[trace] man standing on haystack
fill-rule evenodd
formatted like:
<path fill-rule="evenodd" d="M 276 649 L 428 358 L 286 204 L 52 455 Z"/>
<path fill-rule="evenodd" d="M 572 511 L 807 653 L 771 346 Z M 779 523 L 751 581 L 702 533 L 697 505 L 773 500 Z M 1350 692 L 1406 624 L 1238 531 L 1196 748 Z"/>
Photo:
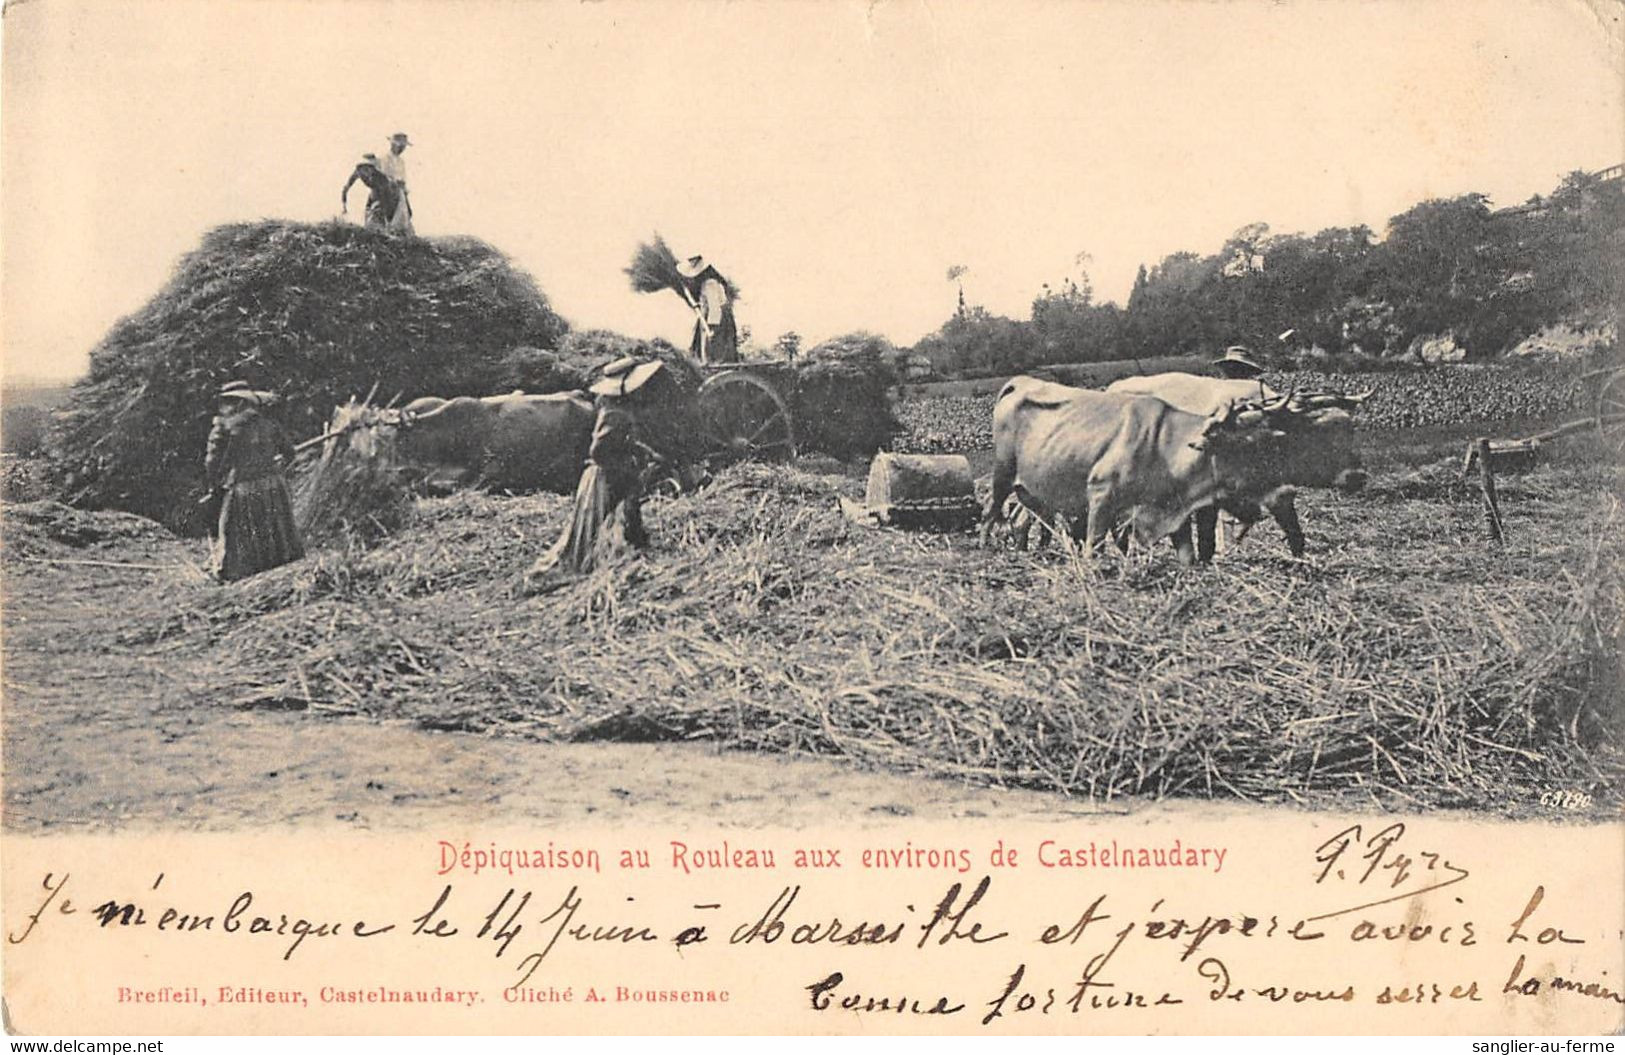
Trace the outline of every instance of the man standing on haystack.
<path fill-rule="evenodd" d="M 303 557 L 303 547 L 293 519 L 291 497 L 281 469 L 292 460 L 293 448 L 277 424 L 261 412 L 276 399 L 270 392 L 253 390 L 244 382 L 232 382 L 220 389 L 217 414 L 208 437 L 205 472 L 212 489 L 223 495 L 210 567 L 221 582 L 239 580 Z"/>
<path fill-rule="evenodd" d="M 406 133 L 398 131 L 389 138 L 390 149 L 380 161 L 379 168 L 383 175 L 390 180 L 397 193 L 395 207 L 389 218 L 388 229 L 395 233 L 413 235 L 412 211 L 407 184 L 406 168 L 403 153 L 407 146 L 412 145 Z"/>
<path fill-rule="evenodd" d="M 701 256 L 696 255 L 676 266 L 683 283 L 686 297 L 696 314 L 696 323 L 689 354 L 703 362 L 730 363 L 739 361 L 738 338 L 733 309 L 734 291 L 730 283 Z"/>
<path fill-rule="evenodd" d="M 598 413 L 589 449 L 587 466 L 578 483 L 571 520 L 555 544 L 525 573 L 524 593 L 544 593 L 570 584 L 593 570 L 603 558 L 628 549 L 643 548 L 648 542 L 641 515 L 641 471 L 645 459 L 661 457 L 641 440 L 639 417 L 649 406 L 650 381 L 658 376 L 664 381 L 664 363 L 625 357 L 605 366 L 602 378 L 588 388 L 598 398 Z"/>

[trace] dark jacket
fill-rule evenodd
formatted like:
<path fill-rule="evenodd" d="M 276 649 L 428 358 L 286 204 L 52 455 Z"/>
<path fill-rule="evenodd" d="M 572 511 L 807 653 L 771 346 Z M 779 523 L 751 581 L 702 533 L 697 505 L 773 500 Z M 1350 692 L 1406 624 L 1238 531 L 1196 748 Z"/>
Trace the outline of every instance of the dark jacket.
<path fill-rule="evenodd" d="M 279 474 L 284 464 L 292 462 L 293 446 L 276 423 L 250 407 L 215 417 L 208 441 L 205 469 L 210 486 L 217 488 L 225 488 Z"/>

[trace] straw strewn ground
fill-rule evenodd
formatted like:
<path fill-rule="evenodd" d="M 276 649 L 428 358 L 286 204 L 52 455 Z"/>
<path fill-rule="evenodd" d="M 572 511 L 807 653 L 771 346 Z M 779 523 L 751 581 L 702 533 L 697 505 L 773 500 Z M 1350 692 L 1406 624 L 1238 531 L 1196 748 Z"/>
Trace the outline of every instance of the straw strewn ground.
<path fill-rule="evenodd" d="M 1505 551 L 1483 546 L 1476 503 L 1404 465 L 1378 472 L 1368 499 L 1303 496 L 1311 559 L 1295 563 L 1269 524 L 1210 570 L 1180 570 L 1166 549 L 1089 566 L 1060 555 L 978 550 L 972 537 L 873 531 L 845 523 L 835 494 L 860 495 L 861 478 L 758 465 L 736 466 L 701 493 L 647 507 L 656 549 L 558 595 L 521 600 L 512 585 L 564 522 L 567 498 L 466 495 L 419 502 L 408 527 L 369 550 L 336 548 L 243 584 L 220 589 L 182 572 L 137 577 L 122 603 L 101 608 L 86 634 L 156 658 L 201 706 L 268 707 L 408 720 L 423 727 L 563 740 L 704 739 L 759 752 L 840 754 L 882 768 L 1091 796 L 1217 796 L 1324 806 L 1456 806 L 1528 813 L 1542 790 L 1589 791 L 1599 811 L 1616 810 L 1621 786 L 1620 640 L 1625 601 L 1617 472 L 1576 460 L 1544 467 L 1507 487 Z M 24 662 L 73 663 L 67 647 L 57 656 L 31 652 Z M 170 560 L 197 549 L 177 539 Z M 32 569 L 10 561 L 7 581 Z"/>

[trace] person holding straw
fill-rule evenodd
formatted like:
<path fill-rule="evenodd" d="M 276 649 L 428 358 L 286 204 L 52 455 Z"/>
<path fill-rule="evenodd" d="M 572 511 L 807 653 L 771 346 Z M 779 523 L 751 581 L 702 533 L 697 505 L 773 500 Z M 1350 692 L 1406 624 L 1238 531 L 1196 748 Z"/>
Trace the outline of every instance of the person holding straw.
<path fill-rule="evenodd" d="M 576 491 L 572 516 L 558 540 L 526 573 L 522 589 L 527 593 L 543 593 L 558 589 L 592 572 L 607 556 L 648 545 L 641 513 L 641 478 L 644 461 L 662 457 L 640 439 L 640 418 L 649 381 L 665 371 L 662 362 L 626 357 L 610 363 L 589 390 L 598 397 L 598 411 L 585 468 Z"/>
<path fill-rule="evenodd" d="M 740 360 L 733 304 L 739 297 L 738 287 L 701 256 L 695 255 L 680 263 L 658 232 L 650 243 L 639 243 L 630 265 L 625 270 L 635 291 L 646 294 L 668 289 L 677 294 L 695 315 L 695 325 L 689 351 L 691 357 L 699 362 L 732 363 Z"/>
<path fill-rule="evenodd" d="M 271 393 L 252 389 L 239 380 L 223 386 L 218 396 L 218 410 L 207 441 L 205 474 L 214 492 L 222 496 L 211 562 L 211 571 L 220 582 L 239 580 L 303 557 L 303 547 L 293 518 L 291 496 L 281 468 L 292 460 L 293 449 L 279 425 L 261 412 L 276 399 Z"/>
<path fill-rule="evenodd" d="M 701 362 L 730 363 L 739 361 L 738 337 L 733 308 L 734 290 L 718 270 L 701 256 L 696 255 L 677 265 L 677 270 L 684 284 L 684 294 L 696 314 L 696 323 L 689 353 Z"/>

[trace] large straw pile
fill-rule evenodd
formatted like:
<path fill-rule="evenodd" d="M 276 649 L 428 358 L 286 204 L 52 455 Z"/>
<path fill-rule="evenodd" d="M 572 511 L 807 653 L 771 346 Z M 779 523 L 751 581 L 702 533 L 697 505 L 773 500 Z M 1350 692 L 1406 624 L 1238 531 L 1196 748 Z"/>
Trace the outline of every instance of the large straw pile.
<path fill-rule="evenodd" d="M 798 430 L 798 443 L 802 450 L 820 451 L 842 459 L 865 457 L 886 446 L 899 427 L 888 393 L 897 380 L 893 364 L 897 351 L 884 337 L 860 332 L 822 342 L 796 363 L 793 409 Z"/>
<path fill-rule="evenodd" d="M 748 463 L 730 470 L 705 491 L 647 508 L 656 549 L 543 600 L 516 600 L 511 587 L 567 516 L 567 499 L 551 496 L 502 501 L 471 494 L 422 504 L 416 529 L 367 553 L 330 551 L 204 599 L 164 598 L 153 632 L 201 647 L 210 684 L 316 709 L 413 720 L 428 727 L 533 735 L 553 739 L 699 737 L 757 751 L 833 753 L 893 768 L 1084 795 L 1212 795 L 1342 806 L 1463 805 L 1520 812 L 1542 788 L 1584 788 L 1607 810 L 1620 801 L 1620 632 L 1625 623 L 1624 538 L 1613 479 L 1595 468 L 1555 470 L 1508 514 L 1510 544 L 1499 554 L 1477 544 L 1477 507 L 1431 500 L 1359 503 L 1307 494 L 1312 562 L 1285 561 L 1274 544 L 1252 543 L 1209 570 L 1180 570 L 1167 552 L 1108 560 L 1098 572 L 1061 557 L 979 551 L 968 536 L 923 536 L 850 528 L 835 509 L 834 492 L 857 493 L 858 481 Z"/>
<path fill-rule="evenodd" d="M 77 385 L 52 438 L 55 472 L 67 499 L 77 504 L 124 509 L 178 524 L 200 490 L 202 457 L 217 388 L 236 378 L 281 394 L 283 423 L 299 436 L 317 433 L 339 401 L 376 389 L 380 398 L 489 393 L 495 389 L 500 358 L 517 345 L 552 348 L 567 328 L 528 275 L 513 268 L 500 252 L 476 240 L 400 238 L 350 225 L 266 221 L 217 227 L 179 264 L 172 278 L 145 307 L 119 322 L 92 353 L 89 378 Z"/>

